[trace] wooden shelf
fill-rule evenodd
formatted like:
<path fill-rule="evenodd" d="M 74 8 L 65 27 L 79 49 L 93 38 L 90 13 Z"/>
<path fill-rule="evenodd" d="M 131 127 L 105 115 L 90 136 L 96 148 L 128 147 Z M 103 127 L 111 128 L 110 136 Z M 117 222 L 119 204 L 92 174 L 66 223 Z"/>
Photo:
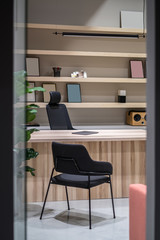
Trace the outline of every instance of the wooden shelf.
<path fill-rule="evenodd" d="M 143 30 L 141 29 L 135 29 L 125 28 L 107 27 L 100 27 L 88 26 L 84 26 L 66 25 L 60 25 L 48 24 L 44 24 L 28 23 L 27 26 L 28 29 L 36 29 L 53 30 L 57 30 L 70 31 L 77 32 L 81 31 L 91 33 L 95 32 L 104 33 L 109 33 L 126 34 L 138 34 L 142 35 L 143 33 Z M 147 32 L 145 31 L 144 31 L 145 34 Z"/>
<path fill-rule="evenodd" d="M 80 78 L 62 77 L 43 76 L 34 77 L 31 76 L 26 79 L 30 82 L 40 82 L 55 83 L 130 83 L 137 84 L 142 83 L 146 83 L 146 78 L 110 78 L 96 77 Z"/>
<path fill-rule="evenodd" d="M 146 103 L 140 102 L 142 103 L 137 102 L 131 103 L 133 102 L 126 103 L 110 102 L 89 102 L 75 103 L 61 102 L 61 103 L 66 105 L 67 108 L 73 108 L 71 109 L 78 108 L 99 108 L 97 109 L 102 108 L 146 108 Z M 34 104 L 36 104 L 41 108 L 45 108 L 47 104 L 48 103 L 41 102 L 37 102 Z M 26 104 L 31 104 L 34 102 L 29 102 Z"/>
<path fill-rule="evenodd" d="M 146 58 L 146 53 L 134 53 L 116 52 L 97 52 L 79 51 L 68 51 L 50 50 L 28 50 L 27 49 L 26 54 L 31 55 L 47 55 L 64 56 L 73 56 L 96 57 L 110 57 L 127 58 Z"/>

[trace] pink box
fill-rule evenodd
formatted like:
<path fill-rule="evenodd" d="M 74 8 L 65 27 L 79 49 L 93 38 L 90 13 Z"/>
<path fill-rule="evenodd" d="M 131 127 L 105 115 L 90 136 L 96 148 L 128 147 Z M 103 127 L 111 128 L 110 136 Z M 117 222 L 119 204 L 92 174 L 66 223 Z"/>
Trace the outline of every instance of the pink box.
<path fill-rule="evenodd" d="M 146 240 L 146 200 L 147 190 L 147 186 L 143 184 L 130 184 L 129 189 L 129 233 L 130 237 L 129 240 Z"/>
<path fill-rule="evenodd" d="M 136 60 L 132 60 L 130 61 L 131 73 L 131 77 L 134 78 L 144 78 L 143 68 L 142 63 L 142 61 L 138 60 L 134 61 Z"/>

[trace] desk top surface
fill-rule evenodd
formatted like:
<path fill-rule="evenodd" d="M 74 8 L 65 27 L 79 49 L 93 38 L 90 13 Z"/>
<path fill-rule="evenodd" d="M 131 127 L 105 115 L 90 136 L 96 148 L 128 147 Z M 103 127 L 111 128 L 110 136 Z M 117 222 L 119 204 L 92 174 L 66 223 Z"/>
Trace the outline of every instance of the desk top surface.
<path fill-rule="evenodd" d="M 122 141 L 133 141 L 140 140 L 145 141 L 146 139 L 146 130 L 140 129 L 131 129 L 133 130 L 125 129 L 109 129 L 105 130 L 85 130 L 85 131 L 94 132 L 96 133 L 87 135 L 76 134 L 72 134 L 82 132 L 82 130 L 41 130 L 37 132 L 32 133 L 31 138 L 29 142 L 46 142 L 59 141 L 59 142 L 63 141 L 67 142 L 76 141 Z"/>

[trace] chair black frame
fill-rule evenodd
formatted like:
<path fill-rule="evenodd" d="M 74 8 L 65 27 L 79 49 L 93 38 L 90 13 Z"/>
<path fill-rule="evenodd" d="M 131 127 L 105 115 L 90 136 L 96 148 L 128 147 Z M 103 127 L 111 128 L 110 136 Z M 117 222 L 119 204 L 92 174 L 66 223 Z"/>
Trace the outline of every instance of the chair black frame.
<path fill-rule="evenodd" d="M 68 210 L 70 210 L 70 207 L 67 186 L 83 188 L 88 189 L 89 203 L 89 229 L 91 229 L 91 190 L 90 192 L 91 187 L 97 186 L 104 183 L 109 183 L 110 185 L 111 198 L 112 202 L 113 218 L 115 218 L 115 212 L 113 196 L 111 177 L 112 173 L 112 166 L 110 163 L 106 162 L 95 161 L 91 159 L 86 148 L 82 145 L 76 144 L 64 144 L 53 142 L 52 143 L 53 158 L 54 160 L 54 166 L 51 173 L 46 193 L 41 213 L 40 219 L 42 219 L 43 214 L 48 194 L 50 186 L 50 184 L 54 184 L 61 185 L 65 186 L 66 195 Z M 87 182 L 85 179 L 85 184 L 80 185 L 73 181 L 75 176 L 79 178 L 87 179 Z M 63 173 L 53 177 L 54 170 Z M 85 161 L 85 166 L 82 165 Z M 69 181 L 65 179 L 66 176 Z M 83 159 L 83 161 L 79 161 Z"/>

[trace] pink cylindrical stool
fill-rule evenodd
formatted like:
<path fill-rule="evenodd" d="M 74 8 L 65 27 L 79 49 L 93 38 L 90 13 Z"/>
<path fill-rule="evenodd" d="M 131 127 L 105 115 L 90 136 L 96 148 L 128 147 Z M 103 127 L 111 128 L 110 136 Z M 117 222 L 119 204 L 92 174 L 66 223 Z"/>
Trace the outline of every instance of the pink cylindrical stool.
<path fill-rule="evenodd" d="M 131 184 L 129 187 L 129 230 L 130 240 L 146 240 L 146 199 L 147 189 L 146 185 L 140 184 Z"/>

